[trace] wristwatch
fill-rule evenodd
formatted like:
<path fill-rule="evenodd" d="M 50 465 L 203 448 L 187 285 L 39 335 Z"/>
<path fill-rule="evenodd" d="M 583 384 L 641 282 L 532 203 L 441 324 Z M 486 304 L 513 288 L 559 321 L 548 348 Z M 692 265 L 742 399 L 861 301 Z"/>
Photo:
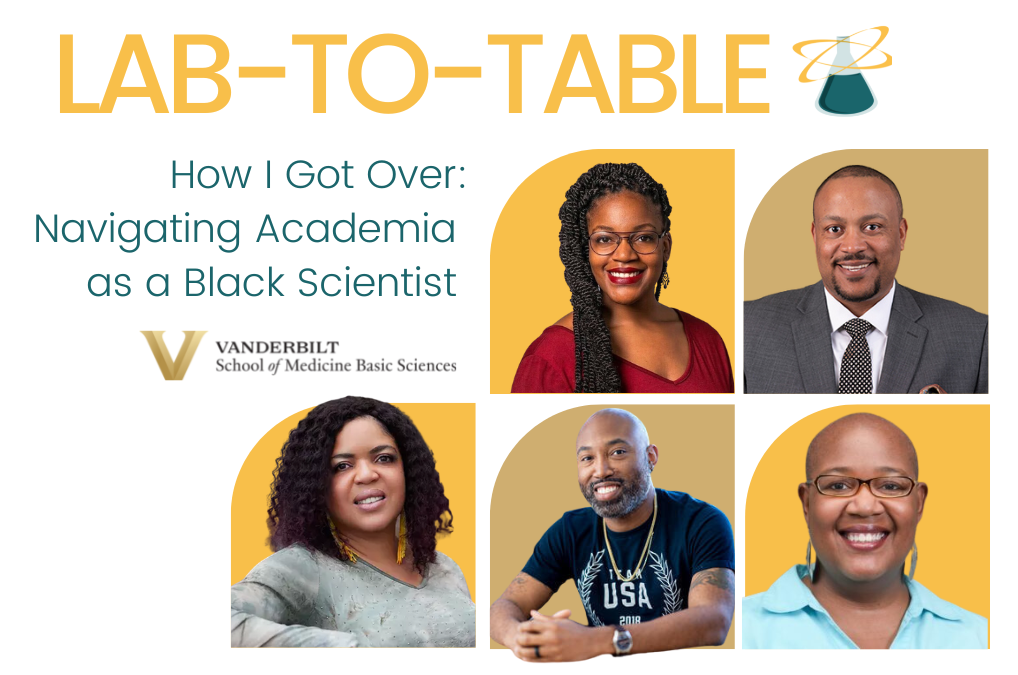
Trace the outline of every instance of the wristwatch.
<path fill-rule="evenodd" d="M 614 652 L 613 656 L 624 656 L 630 654 L 632 647 L 632 638 L 631 633 L 620 625 L 616 625 L 613 638 Z"/>

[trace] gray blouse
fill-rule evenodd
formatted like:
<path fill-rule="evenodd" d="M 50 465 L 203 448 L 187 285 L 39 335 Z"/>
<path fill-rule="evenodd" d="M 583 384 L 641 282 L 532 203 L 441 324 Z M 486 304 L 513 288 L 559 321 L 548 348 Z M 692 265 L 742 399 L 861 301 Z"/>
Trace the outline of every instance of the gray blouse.
<path fill-rule="evenodd" d="M 414 587 L 388 575 L 362 560 L 352 564 L 299 546 L 290 546 L 263 560 L 243 580 L 232 587 L 231 644 L 235 647 L 473 647 L 475 643 L 475 610 L 463 573 L 448 556 L 439 552 L 419 587 Z"/>

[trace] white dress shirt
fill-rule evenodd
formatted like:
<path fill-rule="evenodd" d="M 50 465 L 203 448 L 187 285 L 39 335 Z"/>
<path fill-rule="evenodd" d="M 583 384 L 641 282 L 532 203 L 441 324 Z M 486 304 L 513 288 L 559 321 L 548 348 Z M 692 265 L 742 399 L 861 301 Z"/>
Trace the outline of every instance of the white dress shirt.
<path fill-rule="evenodd" d="M 866 335 L 871 357 L 872 371 L 873 393 L 877 393 L 877 385 L 879 381 L 887 343 L 887 333 L 891 309 L 896 286 L 894 281 L 890 290 L 879 302 L 863 315 L 859 317 L 875 327 Z M 835 363 L 835 381 L 839 384 L 842 358 L 851 340 L 851 335 L 841 327 L 847 322 L 857 317 L 830 293 L 825 286 L 825 295 L 831 326 L 831 340 Z"/>

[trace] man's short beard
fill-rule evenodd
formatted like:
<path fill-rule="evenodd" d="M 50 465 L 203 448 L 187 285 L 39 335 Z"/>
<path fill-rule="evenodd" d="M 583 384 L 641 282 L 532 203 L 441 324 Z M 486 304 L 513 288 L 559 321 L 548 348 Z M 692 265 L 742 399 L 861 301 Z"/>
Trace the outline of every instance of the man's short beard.
<path fill-rule="evenodd" d="M 626 481 L 618 478 L 614 478 L 597 481 L 581 487 L 581 491 L 597 515 L 603 518 L 620 518 L 628 515 L 638 508 L 647 495 L 649 487 L 649 471 L 641 470 L 634 481 Z M 602 483 L 615 483 L 619 485 L 619 494 L 615 499 L 606 502 L 598 500 L 595 493 L 597 486 Z"/>
<path fill-rule="evenodd" d="M 832 282 L 835 293 L 838 297 L 850 302 L 865 302 L 879 295 L 881 288 L 881 281 L 878 276 L 875 280 L 871 291 L 861 291 L 855 295 L 851 295 L 844 290 L 838 283 L 836 277 L 832 277 Z"/>

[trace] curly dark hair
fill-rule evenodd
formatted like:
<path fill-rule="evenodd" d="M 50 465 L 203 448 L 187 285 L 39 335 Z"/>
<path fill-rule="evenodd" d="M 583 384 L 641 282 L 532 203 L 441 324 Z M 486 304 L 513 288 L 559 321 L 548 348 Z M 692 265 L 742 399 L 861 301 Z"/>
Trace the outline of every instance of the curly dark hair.
<path fill-rule="evenodd" d="M 407 526 L 407 544 L 419 573 L 425 574 L 427 566 L 435 561 L 436 535 L 452 532 L 452 514 L 430 449 L 409 417 L 392 405 L 369 398 L 349 396 L 318 405 L 292 430 L 276 463 L 268 508 L 269 542 L 274 552 L 296 543 L 345 561 L 349 558 L 337 547 L 331 532 L 326 497 L 332 476 L 330 457 L 338 434 L 348 421 L 369 416 L 380 423 L 395 440 L 402 460 L 405 480 L 405 514 Z"/>
<path fill-rule="evenodd" d="M 663 227 L 662 235 L 669 232 L 671 207 L 664 187 L 656 181 L 638 164 L 597 164 L 581 176 L 566 192 L 566 200 L 560 209 L 560 257 L 565 267 L 565 279 L 571 291 L 575 348 L 575 393 L 594 392 L 616 393 L 622 391 L 622 382 L 613 362 L 610 333 L 602 315 L 601 291 L 590 268 L 588 250 L 587 214 L 596 201 L 606 195 L 627 191 L 642 195 L 661 208 Z M 667 268 L 666 261 L 655 287 L 655 298 L 659 298 Z"/>

